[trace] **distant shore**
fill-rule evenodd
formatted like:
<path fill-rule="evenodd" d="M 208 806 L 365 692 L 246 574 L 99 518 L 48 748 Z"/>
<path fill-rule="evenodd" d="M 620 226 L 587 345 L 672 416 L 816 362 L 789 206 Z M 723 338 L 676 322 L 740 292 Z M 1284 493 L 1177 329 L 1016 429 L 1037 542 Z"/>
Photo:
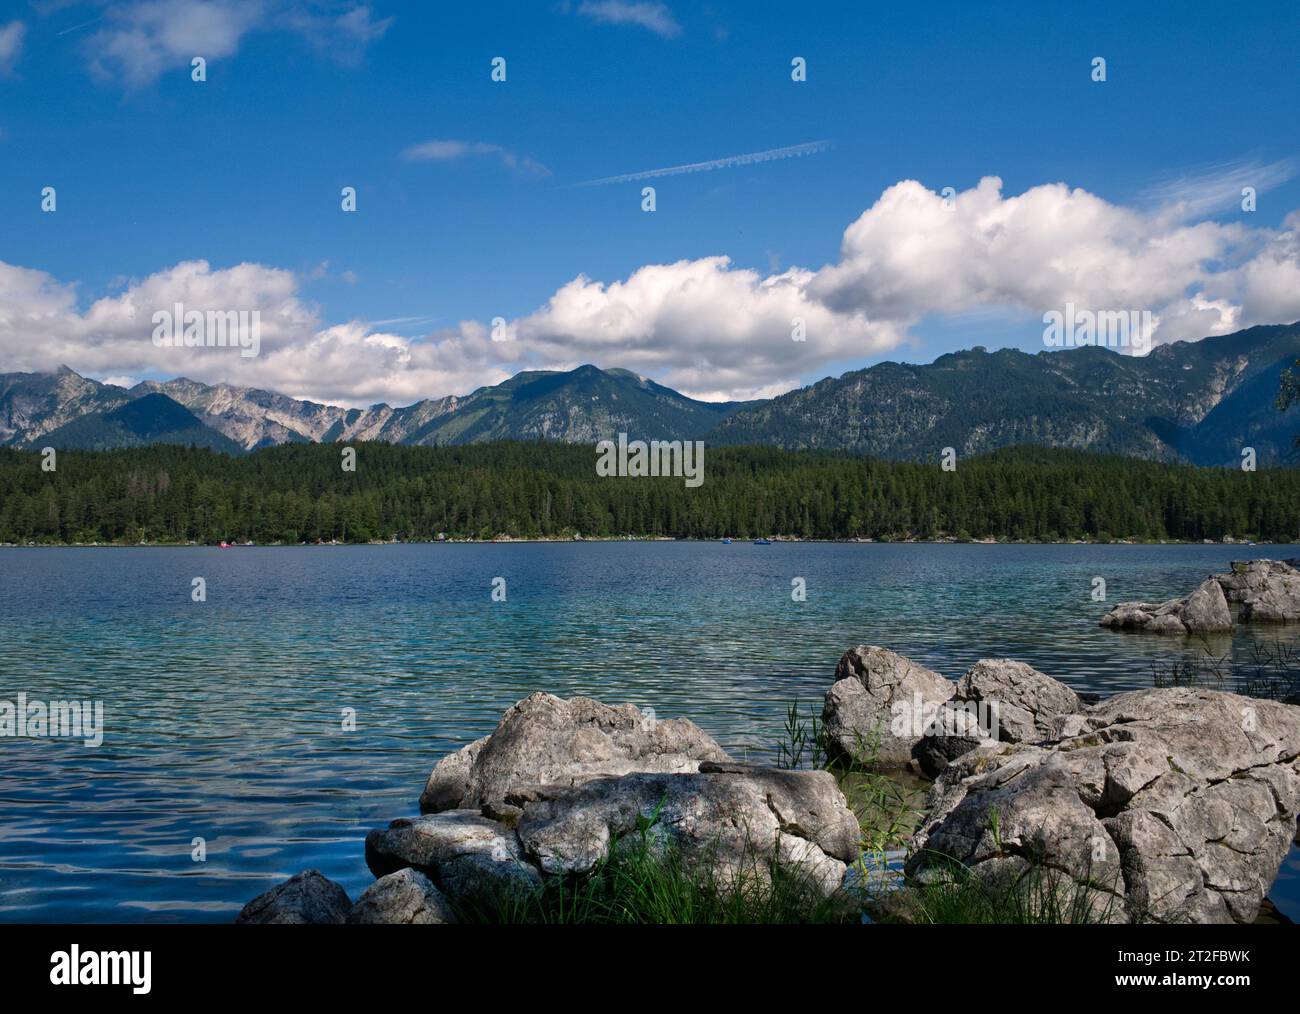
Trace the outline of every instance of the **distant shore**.
<path fill-rule="evenodd" d="M 703 544 L 723 544 L 723 540 L 662 536 L 593 536 L 588 537 L 507 537 L 480 539 L 471 537 L 435 539 L 383 540 L 314 543 L 300 542 L 232 543 L 225 546 L 210 543 L 161 541 L 127 542 L 48 542 L 0 543 L 0 549 L 53 548 L 327 548 L 370 546 L 436 545 L 469 544 L 475 545 L 664 542 Z M 1300 541 L 1286 542 L 1231 540 L 1143 540 L 1139 539 L 1091 540 L 1064 540 L 966 539 L 947 538 L 927 539 L 907 538 L 885 539 L 858 538 L 836 539 L 801 538 L 774 535 L 765 537 L 771 543 L 846 545 L 1011 545 L 1096 546 L 1109 545 L 1228 546 L 1242 548 L 1300 545 Z M 736 545 L 752 544 L 757 538 L 745 536 L 730 539 Z"/>

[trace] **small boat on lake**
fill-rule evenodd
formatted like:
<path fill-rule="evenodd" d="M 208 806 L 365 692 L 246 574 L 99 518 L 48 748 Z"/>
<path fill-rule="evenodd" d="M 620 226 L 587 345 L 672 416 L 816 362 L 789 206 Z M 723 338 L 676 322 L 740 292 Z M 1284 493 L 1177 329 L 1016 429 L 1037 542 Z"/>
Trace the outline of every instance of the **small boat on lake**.
<path fill-rule="evenodd" d="M 753 542 L 754 545 L 769 545 L 773 544 L 771 540 L 764 538 L 754 539 Z"/>
<path fill-rule="evenodd" d="M 733 543 L 732 539 L 728 537 L 724 537 L 721 541 L 723 545 L 724 544 L 729 545 Z"/>

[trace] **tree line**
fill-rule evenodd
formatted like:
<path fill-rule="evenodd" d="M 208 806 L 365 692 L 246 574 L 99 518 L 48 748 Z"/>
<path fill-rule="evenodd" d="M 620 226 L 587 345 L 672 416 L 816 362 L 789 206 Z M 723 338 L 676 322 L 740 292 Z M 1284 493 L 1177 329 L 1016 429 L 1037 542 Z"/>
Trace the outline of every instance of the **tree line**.
<path fill-rule="evenodd" d="M 343 470 L 340 445 L 293 444 L 263 449 L 241 457 L 173 445 L 95 452 L 59 451 L 54 471 L 42 471 L 40 453 L 0 448 L 0 543 L 171 542 L 175 543 L 424 540 L 439 538 L 667 536 L 685 538 L 784 536 L 821 539 L 986 538 L 1053 541 L 1066 539 L 1217 540 L 1226 536 L 1290 542 L 1300 534 L 1300 469 L 1271 469 L 1258 472 L 1168 464 L 1069 450 L 1019 447 L 958 461 L 952 472 L 934 463 L 892 462 L 835 452 L 786 451 L 768 447 L 708 447 L 702 486 L 688 489 L 681 478 L 600 477 L 593 447 L 547 442 L 500 442 L 456 447 L 415 447 L 378 443 L 356 443 L 356 470 Z"/>

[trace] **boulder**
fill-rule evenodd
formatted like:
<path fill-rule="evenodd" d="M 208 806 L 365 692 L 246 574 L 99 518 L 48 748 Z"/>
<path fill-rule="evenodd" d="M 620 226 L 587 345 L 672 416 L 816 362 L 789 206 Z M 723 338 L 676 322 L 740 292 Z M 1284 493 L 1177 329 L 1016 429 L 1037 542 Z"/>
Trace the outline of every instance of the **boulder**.
<path fill-rule="evenodd" d="M 1240 604 L 1240 620 L 1246 623 L 1300 623 L 1300 561 L 1264 560 L 1234 561 L 1228 574 L 1220 575 L 1216 578 L 1229 602 Z"/>
<path fill-rule="evenodd" d="M 1086 899 L 1094 918 L 1160 922 L 1251 923 L 1293 840 L 1300 801 L 1300 707 L 1209 690 L 1172 688 L 1122 693 L 1085 712 L 1078 734 L 1051 744 L 1000 743 L 982 746 L 951 762 L 930 791 L 927 820 L 914 837 L 906 873 L 921 880 L 944 875 L 945 863 L 956 860 L 991 880 L 1035 869 L 1060 871 L 1074 883 L 1092 883 Z"/>
<path fill-rule="evenodd" d="M 237 924 L 341 924 L 345 922 L 352 904 L 345 890 L 338 884 L 325 877 L 316 869 L 301 872 L 254 899 L 245 905 L 235 920 Z"/>
<path fill-rule="evenodd" d="M 826 695 L 823 712 L 823 741 L 829 757 L 886 769 L 910 766 L 913 750 L 920 741 L 940 706 L 954 696 L 955 684 L 938 674 L 880 646 L 860 645 L 844 653 L 838 664 L 835 682 Z"/>
<path fill-rule="evenodd" d="M 1213 577 L 1206 579 L 1189 595 L 1157 604 L 1138 602 L 1120 603 L 1101 619 L 1100 625 L 1108 628 L 1165 634 L 1187 634 L 1231 632 L 1233 628 L 1233 617 L 1219 580 Z"/>
<path fill-rule="evenodd" d="M 1081 700 L 1069 687 L 1021 662 L 1009 659 L 982 659 L 971 666 L 958 682 L 954 700 L 977 706 L 986 706 L 990 714 L 990 729 L 1000 741 L 1033 743 L 1051 739 L 1065 716 L 1077 714 L 1083 707 Z M 976 714 L 983 714 L 985 709 L 981 708 Z"/>
<path fill-rule="evenodd" d="M 492 813 L 505 819 L 517 818 L 519 809 L 504 802 L 510 793 L 538 785 L 575 785 L 592 778 L 640 772 L 676 773 L 697 771 L 700 761 L 728 761 L 729 757 L 716 742 L 687 718 L 657 720 L 629 703 L 615 708 L 582 696 L 564 700 L 546 693 L 535 693 L 508 709 L 493 733 L 442 759 L 433 769 L 420 800 L 421 813 L 489 807 Z"/>
<path fill-rule="evenodd" d="M 922 774 L 929 779 L 937 779 L 952 761 L 982 746 L 997 742 L 980 736 L 962 736 L 930 734 L 922 738 L 913 749 L 913 758 Z"/>
<path fill-rule="evenodd" d="M 408 867 L 382 877 L 364 891 L 348 915 L 346 922 L 356 924 L 448 924 L 457 922 L 455 915 L 447 900 L 424 874 Z"/>
<path fill-rule="evenodd" d="M 541 875 L 523 856 L 515 830 L 474 810 L 455 810 L 408 819 L 396 819 L 385 829 L 372 830 L 365 839 L 365 858 L 370 870 L 379 878 L 409 867 L 427 876 L 445 896 L 457 905 L 494 905 L 507 895 L 521 895 L 541 887 Z"/>
<path fill-rule="evenodd" d="M 606 858 L 615 842 L 638 841 L 641 833 L 648 835 L 653 849 L 674 845 L 687 869 L 715 878 L 719 884 L 735 884 L 738 878 L 768 878 L 774 865 L 788 870 L 824 897 L 839 891 L 848 867 L 859 855 L 860 827 L 834 777 L 826 771 L 788 770 L 727 763 L 704 763 L 696 774 L 634 774 L 590 780 L 577 786 L 548 789 L 526 804 L 517 829 L 524 851 L 547 875 L 585 874 Z"/>
<path fill-rule="evenodd" d="M 912 758 L 925 776 L 934 780 L 955 759 L 974 749 L 994 742 L 995 724 L 989 721 L 995 713 L 987 703 L 981 708 L 981 702 L 964 702 L 954 699 L 940 706 L 933 720 L 926 728 L 926 733 L 912 750 Z"/>

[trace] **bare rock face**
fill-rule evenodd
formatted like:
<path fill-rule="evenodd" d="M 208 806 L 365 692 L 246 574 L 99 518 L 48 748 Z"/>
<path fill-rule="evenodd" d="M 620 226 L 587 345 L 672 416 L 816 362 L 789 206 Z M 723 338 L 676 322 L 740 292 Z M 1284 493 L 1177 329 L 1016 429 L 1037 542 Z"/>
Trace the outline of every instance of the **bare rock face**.
<path fill-rule="evenodd" d="M 861 644 L 843 654 L 836 669 L 836 680 L 826 695 L 823 711 L 823 739 L 830 757 L 863 763 L 874 753 L 874 765 L 882 768 L 908 767 L 912 753 L 940 706 L 954 696 L 955 684 L 938 674 L 885 648 Z"/>
<path fill-rule="evenodd" d="M 255 898 L 243 907 L 235 921 L 239 924 L 343 924 L 353 906 L 345 890 L 315 869 L 301 872 L 283 883 Z"/>
<path fill-rule="evenodd" d="M 958 682 L 954 700 L 973 705 L 986 705 L 994 714 L 998 740 L 1008 742 L 1039 742 L 1053 738 L 1065 717 L 1079 712 L 1084 708 L 1081 700 L 1069 687 L 1021 662 L 1009 659 L 981 659 L 971 666 Z"/>
<path fill-rule="evenodd" d="M 1240 620 L 1247 623 L 1300 623 L 1300 561 L 1275 561 L 1266 559 L 1232 563 L 1230 573 L 1216 577 L 1228 601 L 1241 604 Z"/>
<path fill-rule="evenodd" d="M 793 872 L 826 897 L 840 889 L 848 866 L 859 854 L 860 826 L 832 775 L 824 771 L 800 771 L 706 762 L 696 774 L 638 774 L 592 780 L 577 786 L 555 788 L 527 804 L 517 830 L 525 853 L 548 875 L 585 874 L 608 856 L 612 843 L 648 833 L 657 847 L 672 841 L 687 869 L 707 872 L 722 884 L 735 883 L 737 877 L 768 877 L 773 863 Z"/>
<path fill-rule="evenodd" d="M 537 785 L 576 785 L 592 778 L 642 772 L 695 772 L 702 761 L 726 761 L 730 758 L 715 741 L 687 718 L 660 720 L 642 713 L 632 704 L 612 707 L 582 696 L 564 700 L 546 693 L 534 693 L 509 709 L 493 733 L 444 758 L 433 769 L 419 803 L 423 814 L 453 809 L 479 809 L 486 806 L 502 817 L 518 816 L 518 810 L 504 801 L 511 793 Z"/>
<path fill-rule="evenodd" d="M 366 865 L 379 878 L 409 867 L 427 876 L 447 898 L 458 904 L 493 905 L 505 895 L 530 892 L 541 886 L 540 873 L 524 859 L 515 830 L 472 810 L 457 810 L 393 821 L 387 829 L 377 829 L 368 833 L 365 844 Z"/>
<path fill-rule="evenodd" d="M 1254 919 L 1295 834 L 1300 798 L 1300 707 L 1213 691 L 1174 687 L 1124 693 L 1084 712 L 1078 734 L 1047 745 L 1001 743 L 983 746 L 951 762 L 930 792 L 928 819 L 914 837 L 907 873 L 922 879 L 940 875 L 945 861 L 957 860 L 989 879 L 1023 872 L 1032 866 L 1055 869 L 1094 886 L 1088 902 L 1095 918 L 1164 922 L 1245 923 Z"/>
<path fill-rule="evenodd" d="M 1212 577 L 1206 579 L 1189 595 L 1157 604 L 1137 602 L 1120 603 L 1101 619 L 1100 625 L 1108 628 L 1167 634 L 1186 634 L 1231 632 L 1233 628 L 1233 617 L 1219 579 Z"/>
<path fill-rule="evenodd" d="M 457 921 L 449 903 L 426 876 L 411 868 L 405 868 L 380 878 L 363 892 L 347 917 L 347 922 L 353 924 L 449 924 Z"/>

